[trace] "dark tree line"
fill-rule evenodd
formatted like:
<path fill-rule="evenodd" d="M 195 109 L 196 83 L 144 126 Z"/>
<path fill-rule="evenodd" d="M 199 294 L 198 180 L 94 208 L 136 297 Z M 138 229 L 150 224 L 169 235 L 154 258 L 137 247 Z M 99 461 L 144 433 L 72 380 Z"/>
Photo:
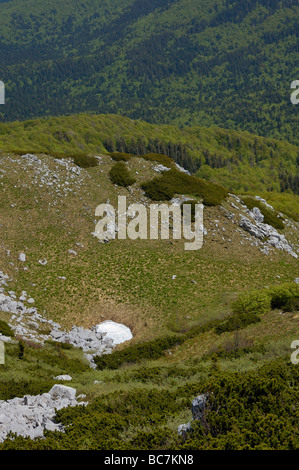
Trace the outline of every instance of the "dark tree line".
<path fill-rule="evenodd" d="M 174 160 L 178 164 L 192 173 L 196 172 L 200 165 L 200 160 L 193 160 L 191 156 L 188 153 L 188 147 L 186 144 L 170 142 L 166 143 L 157 139 L 150 139 L 146 141 L 140 138 L 127 141 L 122 138 L 113 140 L 108 138 L 103 144 L 108 152 L 123 152 L 135 155 L 143 155 L 147 153 L 154 153 L 166 155 Z"/>

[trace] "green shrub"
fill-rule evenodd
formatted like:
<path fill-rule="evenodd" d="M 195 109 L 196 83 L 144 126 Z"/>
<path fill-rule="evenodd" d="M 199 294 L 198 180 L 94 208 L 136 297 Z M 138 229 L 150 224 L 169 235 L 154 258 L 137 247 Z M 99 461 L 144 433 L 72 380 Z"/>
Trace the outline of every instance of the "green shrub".
<path fill-rule="evenodd" d="M 220 335 L 224 332 L 228 332 L 238 330 L 246 327 L 247 326 L 261 321 L 260 317 L 258 316 L 254 313 L 241 313 L 243 314 L 238 313 L 240 314 L 235 314 L 228 318 L 227 320 L 220 324 L 216 326 L 215 330 L 216 334 Z"/>
<path fill-rule="evenodd" d="M 132 155 L 127 153 L 117 152 L 112 152 L 114 153 L 110 153 L 111 158 L 115 161 L 125 161 L 125 162 L 129 161 L 132 157 Z"/>
<path fill-rule="evenodd" d="M 96 356 L 94 360 L 99 370 L 102 370 L 106 368 L 111 369 L 116 369 L 126 363 L 137 363 L 144 359 L 152 360 L 157 359 L 163 355 L 165 350 L 173 347 L 178 344 L 180 344 L 184 341 L 184 337 L 174 336 L 168 336 L 170 337 L 161 338 L 151 341 L 135 344 L 119 351 L 115 351 L 108 355 L 100 356 Z"/>
<path fill-rule="evenodd" d="M 274 360 L 254 370 L 239 371 L 219 370 L 198 379 L 187 379 L 184 385 L 173 388 L 163 387 L 139 387 L 102 394 L 86 406 L 67 407 L 57 411 L 55 419 L 65 427 L 64 433 L 46 431 L 44 439 L 32 439 L 16 436 L 0 444 L 0 450 L 24 450 L 28 449 L 43 450 L 133 450 L 140 449 L 156 451 L 183 450 L 252 450 L 270 449 L 277 450 L 294 450 L 299 448 L 297 399 L 299 390 L 299 369 L 297 365 L 291 364 L 288 357 Z M 178 436 L 175 423 L 181 423 L 182 415 L 191 417 L 191 403 L 196 395 L 209 392 L 203 420 L 191 420 L 192 431 L 185 436 Z M 31 395 L 43 392 L 40 385 L 31 383 Z M 29 390 L 28 386 L 18 392 L 22 397 Z M 14 388 L 14 384 L 10 382 L 4 385 L 9 392 L 9 384 Z M 49 383 L 45 391 L 52 387 Z"/>
<path fill-rule="evenodd" d="M 75 164 L 81 168 L 85 168 L 96 167 L 98 164 L 98 160 L 94 156 L 80 155 L 75 155 L 73 159 Z"/>
<path fill-rule="evenodd" d="M 22 397 L 25 395 L 36 395 L 48 392 L 56 382 L 53 380 L 40 380 L 36 379 L 32 380 L 16 380 L 12 379 L 10 380 L 4 380 L 0 381 L 0 400 L 7 400 L 12 399 L 16 397 Z"/>
<path fill-rule="evenodd" d="M 14 333 L 10 326 L 3 320 L 0 320 L 0 334 L 10 337 L 14 337 Z"/>
<path fill-rule="evenodd" d="M 124 162 L 118 162 L 112 167 L 109 173 L 110 180 L 111 180 L 113 184 L 116 184 L 120 186 L 126 187 L 131 185 L 135 183 L 136 180 L 131 174 L 128 170 Z"/>
<path fill-rule="evenodd" d="M 299 297 L 299 284 L 293 283 L 286 283 L 279 286 L 274 287 L 270 290 L 271 300 L 271 305 L 272 309 L 278 308 L 287 311 L 294 311 L 298 309 Z"/>
<path fill-rule="evenodd" d="M 263 314 L 271 310 L 271 293 L 267 290 L 254 290 L 250 291 L 247 291 L 240 294 L 235 302 L 234 301 L 232 307 L 234 313 L 239 314 Z"/>
<path fill-rule="evenodd" d="M 242 200 L 249 210 L 251 210 L 255 207 L 259 208 L 261 212 L 264 217 L 264 223 L 270 225 L 276 229 L 281 230 L 285 229 L 284 228 L 283 219 L 279 218 L 277 212 L 272 210 L 268 208 L 260 201 L 254 198 L 247 196 L 242 198 Z"/>
<path fill-rule="evenodd" d="M 169 200 L 173 198 L 175 194 L 190 194 L 196 197 L 202 198 L 205 206 L 215 206 L 221 204 L 228 194 L 226 190 L 221 186 L 181 172 L 175 169 L 170 170 L 162 173 L 162 175 L 158 176 L 151 180 L 140 185 L 147 195 L 149 197 L 153 200 L 158 201 Z"/>

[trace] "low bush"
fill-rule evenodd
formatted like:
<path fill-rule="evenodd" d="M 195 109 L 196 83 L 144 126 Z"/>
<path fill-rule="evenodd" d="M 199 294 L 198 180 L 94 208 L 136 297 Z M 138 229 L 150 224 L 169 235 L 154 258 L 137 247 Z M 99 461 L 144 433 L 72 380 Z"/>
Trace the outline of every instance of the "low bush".
<path fill-rule="evenodd" d="M 259 208 L 261 212 L 264 217 L 264 223 L 270 225 L 276 229 L 281 230 L 285 229 L 284 228 L 283 219 L 279 218 L 277 212 L 268 208 L 260 201 L 254 198 L 247 196 L 242 198 L 242 200 L 249 210 L 251 210 L 255 207 Z"/>
<path fill-rule="evenodd" d="M 0 334 L 1 334 L 8 337 L 14 337 L 14 333 L 10 326 L 9 327 L 8 323 L 3 320 L 0 320 Z"/>
<path fill-rule="evenodd" d="M 70 154 L 58 152 L 43 152 L 44 154 L 49 155 L 55 158 L 60 159 L 72 159 L 76 165 L 80 167 L 81 168 L 86 168 L 95 167 L 99 164 L 97 158 L 84 153 L 80 154 Z"/>
<path fill-rule="evenodd" d="M 294 283 L 286 283 L 276 287 L 270 288 L 271 301 L 271 305 L 272 309 L 281 309 L 284 311 L 296 311 L 299 307 L 299 284 Z"/>
<path fill-rule="evenodd" d="M 235 314 L 231 316 L 225 321 L 221 323 L 215 327 L 215 333 L 219 335 L 225 332 L 228 332 L 238 330 L 246 327 L 247 326 L 261 321 L 260 317 L 254 313 L 244 313 L 240 314 Z"/>
<path fill-rule="evenodd" d="M 127 187 L 135 183 L 136 180 L 129 171 L 126 166 L 124 162 L 118 162 L 112 167 L 109 173 L 109 176 L 112 183 L 120 186 Z"/>
<path fill-rule="evenodd" d="M 77 155 L 75 156 L 74 156 L 73 160 L 76 165 L 81 168 L 87 168 L 96 167 L 98 164 L 98 160 L 94 156 L 82 155 Z"/>
<path fill-rule="evenodd" d="M 215 206 L 221 204 L 228 194 L 226 190 L 221 186 L 181 172 L 175 169 L 170 170 L 162 173 L 162 175 L 158 176 L 151 180 L 140 185 L 147 195 L 149 197 L 153 200 L 158 201 L 169 200 L 173 198 L 175 194 L 188 194 L 202 198 L 204 205 L 209 206 Z"/>
<path fill-rule="evenodd" d="M 115 161 L 125 161 L 125 162 L 129 161 L 132 157 L 132 155 L 127 153 L 115 152 L 111 153 L 110 154 L 111 158 Z"/>
<path fill-rule="evenodd" d="M 265 313 L 271 310 L 271 293 L 267 290 L 253 290 L 251 291 L 247 291 L 240 294 L 237 299 L 232 305 L 233 311 L 236 314 L 256 314 L 260 315 Z"/>
<path fill-rule="evenodd" d="M 175 336 L 168 336 L 170 337 L 160 338 L 150 341 L 135 344 L 119 351 L 115 351 L 108 355 L 100 356 L 96 356 L 94 360 L 99 370 L 108 369 L 116 369 L 126 363 L 137 363 L 145 359 L 152 360 L 157 359 L 163 355 L 164 351 L 177 345 L 182 343 L 185 339 L 183 337 Z"/>
<path fill-rule="evenodd" d="M 16 380 L 13 379 L 9 380 L 4 380 L 0 381 L 0 400 L 7 400 L 12 399 L 16 397 L 22 397 L 25 395 L 37 395 L 48 392 L 56 382 L 53 380 L 44 381 L 46 380 Z"/>

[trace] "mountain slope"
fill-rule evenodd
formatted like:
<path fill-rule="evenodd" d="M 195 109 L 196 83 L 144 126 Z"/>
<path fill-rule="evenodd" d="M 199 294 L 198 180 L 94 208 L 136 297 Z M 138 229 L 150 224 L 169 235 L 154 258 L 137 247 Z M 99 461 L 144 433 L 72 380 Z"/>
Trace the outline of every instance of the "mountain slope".
<path fill-rule="evenodd" d="M 5 321 L 18 328 L 18 335 L 5 345 L 6 363 L 0 366 L 0 401 L 24 395 L 48 392 L 59 374 L 70 374 L 73 380 L 66 383 L 85 396 L 89 406 L 71 407 L 57 411 L 56 420 L 67 427 L 64 433 L 48 431 L 45 439 L 8 438 L 0 447 L 4 449 L 151 449 L 219 449 L 298 448 L 298 423 L 294 411 L 297 401 L 298 366 L 290 363 L 291 343 L 298 335 L 298 285 L 293 281 L 298 275 L 298 260 L 288 251 L 273 246 L 268 236 L 262 240 L 247 232 L 240 222 L 245 216 L 255 223 L 254 216 L 236 195 L 228 195 L 219 205 L 204 208 L 204 224 L 206 232 L 202 249 L 191 252 L 184 251 L 183 240 L 113 240 L 109 243 L 100 243 L 93 234 L 97 220 L 95 207 L 108 199 L 116 208 L 118 195 L 127 196 L 128 202 L 141 202 L 147 207 L 152 202 L 140 188 L 141 184 L 157 176 L 157 162 L 140 156 L 130 157 L 126 165 L 137 181 L 127 188 L 112 184 L 109 175 L 115 161 L 109 155 L 98 153 L 95 166 L 83 168 L 75 164 L 72 158 L 38 153 L 34 155 L 3 152 L 0 159 L 1 288 L 0 301 L 2 306 L 3 295 L 18 299 L 26 291 L 24 303 L 30 309 L 33 305 L 47 321 L 43 326 L 32 324 L 32 316 L 14 314 L 0 309 L 0 335 Z M 49 340 L 43 345 L 34 341 L 38 334 L 49 335 L 48 322 L 55 319 L 68 330 L 75 324 L 87 328 L 107 319 L 124 323 L 132 329 L 134 339 L 120 346 L 114 353 L 98 357 L 98 370 L 90 369 L 81 349 Z M 194 397 L 209 390 L 216 397 L 207 413 L 207 423 L 213 425 L 213 432 L 206 435 L 197 421 L 191 422 L 195 432 L 188 436 L 178 436 L 178 425 L 191 419 L 190 405 Z M 298 224 L 284 217 L 283 229 L 279 231 L 298 253 Z M 21 332 L 29 328 L 32 334 L 29 338 Z M 281 432 L 273 433 L 278 424 Z"/>
<path fill-rule="evenodd" d="M 256 134 L 297 142 L 296 125 L 296 107 L 290 103 L 290 83 L 297 78 L 298 69 L 297 54 L 298 6 L 295 0 L 272 1 L 249 0 L 213 0 L 209 2 L 194 0 L 122 0 L 75 2 L 9 0 L 0 3 L 1 79 L 6 83 L 7 103 L 1 110 L 3 120 L 14 120 L 49 115 L 71 114 L 81 112 L 125 114 L 133 118 L 141 118 L 151 122 L 210 126 L 211 125 L 250 131 Z"/>
<path fill-rule="evenodd" d="M 214 128 L 189 127 L 183 128 L 167 125 L 155 125 L 115 115 L 78 115 L 73 116 L 0 124 L 0 151 L 44 152 L 68 154 L 85 153 L 94 154 L 115 151 L 126 152 L 139 155 L 149 152 L 166 154 L 172 158 L 180 165 L 201 177 L 212 180 L 224 186 L 229 190 L 241 193 L 247 192 L 265 197 L 279 210 L 283 211 L 295 218 L 299 218 L 299 186 L 298 163 L 299 147 L 288 143 L 261 137 L 244 132 Z"/>

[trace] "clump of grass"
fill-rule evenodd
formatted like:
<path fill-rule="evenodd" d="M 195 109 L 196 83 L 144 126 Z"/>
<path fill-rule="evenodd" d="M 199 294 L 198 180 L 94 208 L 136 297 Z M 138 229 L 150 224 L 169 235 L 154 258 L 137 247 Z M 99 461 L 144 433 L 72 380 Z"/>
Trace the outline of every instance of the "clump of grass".
<path fill-rule="evenodd" d="M 127 168 L 124 162 L 117 162 L 111 169 L 109 173 L 109 176 L 112 183 L 120 186 L 127 187 L 135 183 L 136 180 L 131 174 Z"/>
<path fill-rule="evenodd" d="M 276 229 L 281 230 L 285 229 L 284 228 L 283 219 L 279 218 L 277 212 L 268 208 L 260 201 L 252 197 L 248 196 L 244 197 L 242 197 L 242 200 L 249 210 L 251 210 L 255 207 L 259 208 L 261 212 L 264 217 L 264 223 L 270 225 Z"/>

